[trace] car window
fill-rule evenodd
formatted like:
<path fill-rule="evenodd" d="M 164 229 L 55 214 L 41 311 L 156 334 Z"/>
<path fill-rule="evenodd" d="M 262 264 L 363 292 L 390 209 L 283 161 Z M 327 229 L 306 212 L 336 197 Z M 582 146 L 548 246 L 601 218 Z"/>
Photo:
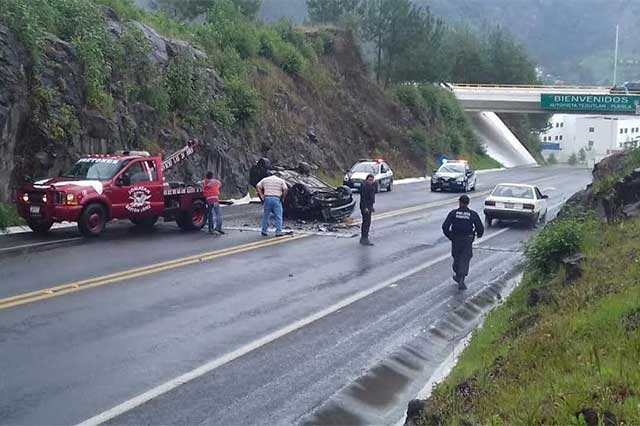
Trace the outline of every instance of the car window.
<path fill-rule="evenodd" d="M 359 163 L 355 165 L 354 165 L 351 170 L 352 173 L 366 173 L 377 174 L 377 164 L 373 163 Z"/>
<path fill-rule="evenodd" d="M 499 185 L 494 189 L 493 196 L 500 197 L 517 198 L 530 199 L 534 199 L 534 195 L 532 189 L 528 187 L 524 187 L 504 185 Z"/>
<path fill-rule="evenodd" d="M 457 164 L 443 164 L 438 170 L 438 172 L 443 173 L 463 173 L 465 172 L 465 168 L 463 165 Z"/>
<path fill-rule="evenodd" d="M 381 173 L 386 173 L 387 171 L 387 170 L 384 164 L 382 164 L 381 167 Z"/>
<path fill-rule="evenodd" d="M 142 162 L 136 162 L 126 169 L 123 175 L 127 175 L 129 178 L 130 185 L 134 185 L 138 183 L 150 182 L 150 178 L 148 173 L 144 170 Z"/>
<path fill-rule="evenodd" d="M 543 196 L 540 190 L 536 187 L 535 190 L 538 199 L 543 199 Z"/>

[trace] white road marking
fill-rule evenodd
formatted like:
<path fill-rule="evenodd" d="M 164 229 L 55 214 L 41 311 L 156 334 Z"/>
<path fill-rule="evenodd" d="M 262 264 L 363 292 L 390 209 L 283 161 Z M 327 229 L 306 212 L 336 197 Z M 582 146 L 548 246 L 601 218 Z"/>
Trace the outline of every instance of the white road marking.
<path fill-rule="evenodd" d="M 42 246 L 57 244 L 68 242 L 76 241 L 86 239 L 83 237 L 76 237 L 72 238 L 64 239 L 48 241 L 37 243 L 33 243 L 15 246 L 4 248 L 0 248 L 0 253 L 3 252 L 14 251 L 27 248 Z"/>
<path fill-rule="evenodd" d="M 377 285 L 354 294 L 316 313 L 306 317 L 254 341 L 210 361 L 184 374 L 166 382 L 112 408 L 82 422 L 77 426 L 90 426 L 99 425 L 144 404 L 145 403 L 206 374 L 270 343 L 340 310 L 406 278 L 450 258 L 450 254 L 447 253 L 385 281 Z M 506 228 L 481 238 L 485 241 L 496 237 L 510 230 Z"/>

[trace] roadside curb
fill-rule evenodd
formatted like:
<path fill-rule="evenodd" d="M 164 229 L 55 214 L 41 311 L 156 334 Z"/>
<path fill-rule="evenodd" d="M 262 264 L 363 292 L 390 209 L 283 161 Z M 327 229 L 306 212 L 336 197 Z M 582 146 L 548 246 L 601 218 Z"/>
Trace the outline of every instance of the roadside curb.
<path fill-rule="evenodd" d="M 510 269 L 487 283 L 474 294 L 465 299 L 459 306 L 426 328 L 426 334 L 420 335 L 406 343 L 372 366 L 361 376 L 354 379 L 330 398 L 301 423 L 305 425 L 319 424 L 330 425 L 341 425 L 348 419 L 358 419 L 359 424 L 387 424 L 394 421 L 388 417 L 397 410 L 399 405 L 404 406 L 417 397 L 423 399 L 428 397 L 434 384 L 444 379 L 455 365 L 458 356 L 469 342 L 472 332 L 482 325 L 487 314 L 505 300 L 511 292 L 519 283 L 524 264 L 520 262 Z M 394 424 L 400 426 L 405 423 L 404 416 Z"/>

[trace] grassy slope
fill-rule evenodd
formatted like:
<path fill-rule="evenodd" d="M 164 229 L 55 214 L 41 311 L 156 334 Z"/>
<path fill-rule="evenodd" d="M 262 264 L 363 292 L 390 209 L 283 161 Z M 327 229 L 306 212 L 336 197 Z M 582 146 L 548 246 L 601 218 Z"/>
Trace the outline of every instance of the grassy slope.
<path fill-rule="evenodd" d="M 0 232 L 10 226 L 25 224 L 24 223 L 23 219 L 18 215 L 15 206 L 16 205 L 0 203 Z"/>
<path fill-rule="evenodd" d="M 603 421 L 605 412 L 611 413 L 628 425 L 640 425 L 640 285 L 640 219 L 613 225 L 597 225 L 589 231 L 581 251 L 587 255 L 583 276 L 573 285 L 565 285 L 562 270 L 546 280 L 531 272 L 527 273 L 522 284 L 505 304 L 493 312 L 475 335 L 450 376 L 434 390 L 429 413 L 437 415 L 448 425 L 464 424 L 463 420 L 482 425 L 592 425 L 576 414 L 584 409 L 593 409 Z M 552 291 L 548 303 L 527 307 L 527 295 L 532 288 L 547 286 Z M 421 424 L 434 424 L 426 413 Z"/>

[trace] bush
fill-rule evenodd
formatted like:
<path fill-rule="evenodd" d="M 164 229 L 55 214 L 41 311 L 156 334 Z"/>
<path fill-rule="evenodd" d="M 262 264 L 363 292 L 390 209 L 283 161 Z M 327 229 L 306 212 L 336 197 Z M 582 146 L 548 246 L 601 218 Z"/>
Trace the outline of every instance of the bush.
<path fill-rule="evenodd" d="M 259 36 L 260 44 L 259 51 L 260 55 L 274 62 L 284 71 L 293 74 L 300 74 L 306 64 L 306 60 L 302 53 L 292 44 L 284 40 L 278 32 L 272 29 L 264 29 Z"/>
<path fill-rule="evenodd" d="M 424 129 L 420 128 L 414 128 L 408 131 L 408 142 L 410 146 L 413 153 L 418 157 L 426 159 L 430 152 L 427 133 Z"/>
<path fill-rule="evenodd" d="M 525 253 L 529 267 L 536 271 L 546 274 L 556 271 L 559 266 L 562 259 L 578 252 L 593 226 L 593 221 L 589 218 L 568 218 L 555 221 L 548 225 L 526 246 Z"/>
<path fill-rule="evenodd" d="M 555 155 L 556 154 L 551 153 L 547 158 L 546 162 L 550 165 L 554 165 L 558 163 L 557 159 Z"/>
<path fill-rule="evenodd" d="M 259 109 L 258 94 L 256 90 L 248 83 L 239 79 L 235 79 L 227 82 L 225 88 L 225 102 L 228 109 L 237 122 L 244 125 L 253 120 L 257 114 Z"/>
<path fill-rule="evenodd" d="M 572 165 L 576 165 L 578 163 L 578 159 L 576 154 L 574 153 L 572 153 L 570 157 L 568 159 L 568 164 Z"/>
<path fill-rule="evenodd" d="M 0 231 L 4 231 L 7 227 L 17 225 L 23 224 L 24 222 L 17 212 L 15 206 L 7 204 L 0 203 Z"/>
<path fill-rule="evenodd" d="M 284 71 L 291 74 L 300 74 L 304 68 L 306 64 L 306 62 L 302 54 L 291 45 L 286 43 L 283 47 L 282 58 L 280 65 L 283 70 Z"/>

